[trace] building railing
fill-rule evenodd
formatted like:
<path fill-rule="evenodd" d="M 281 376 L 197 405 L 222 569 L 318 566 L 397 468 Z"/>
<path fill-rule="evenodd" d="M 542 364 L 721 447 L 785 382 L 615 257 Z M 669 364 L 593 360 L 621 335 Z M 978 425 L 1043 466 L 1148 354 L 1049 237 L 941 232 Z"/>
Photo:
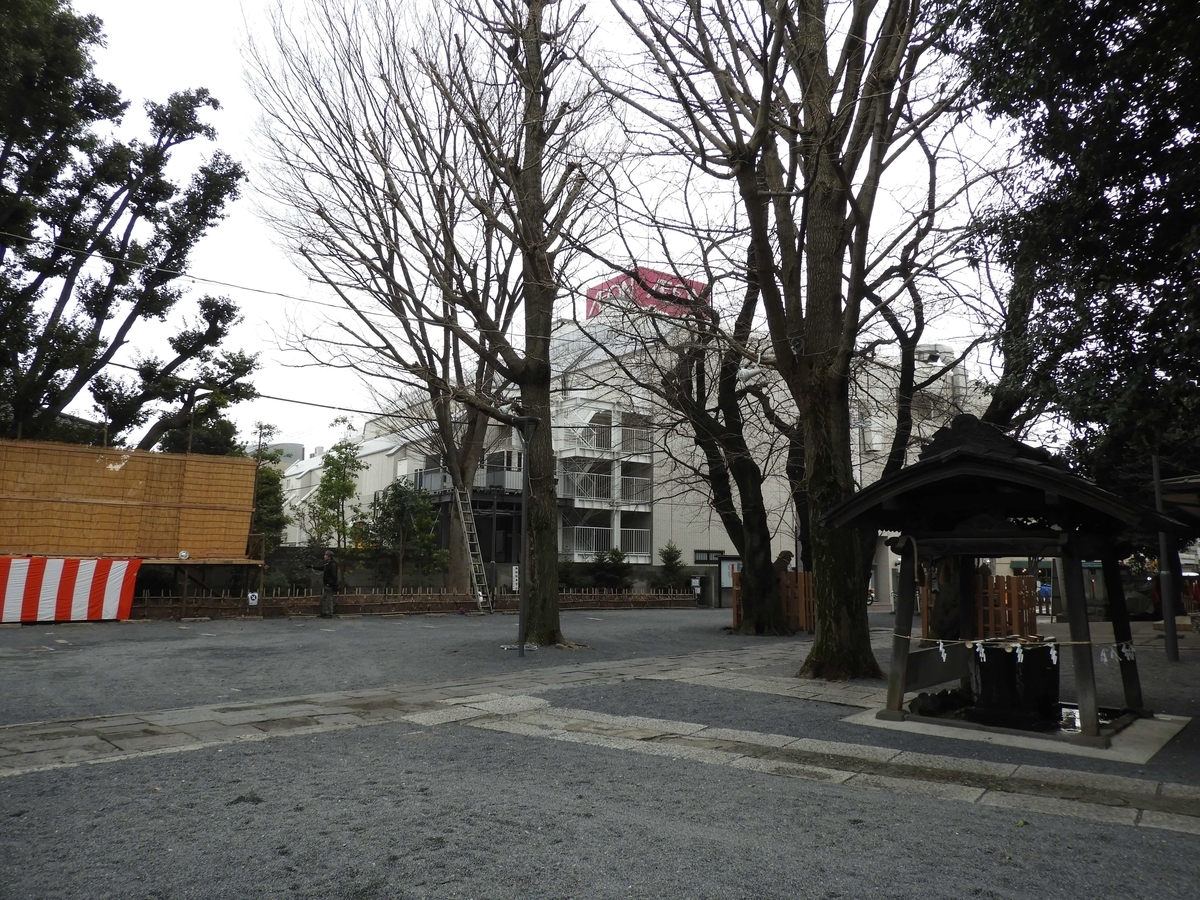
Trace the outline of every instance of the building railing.
<path fill-rule="evenodd" d="M 621 450 L 627 452 L 645 454 L 652 452 L 651 434 L 650 429 L 642 427 L 621 426 Z"/>
<path fill-rule="evenodd" d="M 652 503 L 652 488 L 651 479 L 642 477 L 622 476 L 621 481 L 621 500 L 628 503 L 647 504 Z"/>
<path fill-rule="evenodd" d="M 651 551 L 651 529 L 629 529 L 621 528 L 620 533 L 620 545 L 622 552 L 626 555 L 649 555 Z"/>
<path fill-rule="evenodd" d="M 453 481 L 448 471 L 444 468 L 436 468 L 434 469 L 417 470 L 411 474 L 412 484 L 419 490 L 423 490 L 430 493 L 438 493 L 453 490 Z"/>
<path fill-rule="evenodd" d="M 558 491 L 562 497 L 586 500 L 612 500 L 612 476 L 597 473 L 568 471 L 561 474 Z"/>
<path fill-rule="evenodd" d="M 588 554 L 604 552 L 610 549 L 611 545 L 612 529 L 605 527 L 577 526 L 564 526 L 562 530 L 561 546 L 560 550 L 564 553 L 575 553 Z"/>
<path fill-rule="evenodd" d="M 613 446 L 612 431 L 612 426 L 601 424 L 590 424 L 568 428 L 565 433 L 567 447 L 594 450 L 611 450 Z"/>
<path fill-rule="evenodd" d="M 520 468 L 487 465 L 478 467 L 471 486 L 480 489 L 497 489 L 519 493 L 522 489 L 522 472 Z M 431 493 L 438 493 L 453 490 L 453 479 L 445 467 L 417 470 L 411 475 L 411 480 L 415 487 Z"/>

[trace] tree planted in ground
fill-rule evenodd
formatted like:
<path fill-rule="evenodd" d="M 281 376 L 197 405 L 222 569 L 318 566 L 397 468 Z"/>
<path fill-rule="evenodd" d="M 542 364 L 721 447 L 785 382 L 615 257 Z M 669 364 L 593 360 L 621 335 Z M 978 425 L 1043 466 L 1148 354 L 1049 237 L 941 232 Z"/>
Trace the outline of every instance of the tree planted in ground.
<path fill-rule="evenodd" d="M 1153 453 L 1161 454 L 1168 475 L 1196 472 L 1200 399 L 1200 145 L 1200 23 L 1192 3 L 1176 0 L 1158 2 L 1054 0 L 996 5 L 975 0 L 962 6 L 955 46 L 973 77 L 974 89 L 991 116 L 1019 127 L 1026 164 L 1008 203 L 988 209 L 981 224 L 986 246 L 1011 276 L 1002 349 L 1003 369 L 984 421 L 1015 430 L 1048 415 L 1068 425 L 1070 454 L 1095 478 L 1144 502 Z"/>
<path fill-rule="evenodd" d="M 617 548 L 612 548 L 606 551 L 597 552 L 587 566 L 589 578 L 595 587 L 607 590 L 624 590 L 632 585 L 632 567 L 621 550 Z"/>
<path fill-rule="evenodd" d="M 308 532 L 310 544 L 317 547 L 332 545 L 343 550 L 352 545 L 351 538 L 356 523 L 361 517 L 361 509 L 352 502 L 357 494 L 357 473 L 367 467 L 358 457 L 359 446 L 347 429 L 346 435 L 328 449 L 322 458 L 322 476 L 313 494 L 303 505 L 304 524 Z M 333 424 L 347 424 L 343 418 Z"/>
<path fill-rule="evenodd" d="M 251 525 L 251 534 L 262 535 L 264 556 L 272 552 L 282 542 L 285 529 L 291 521 L 285 510 L 283 484 L 282 449 L 270 449 L 267 444 L 279 434 L 279 427 L 261 422 L 255 422 L 255 447 L 253 455 L 256 462 L 254 512 Z"/>
<path fill-rule="evenodd" d="M 448 552 L 439 549 L 436 535 L 437 519 L 428 493 L 405 481 L 395 481 L 372 502 L 371 516 L 367 530 L 368 540 L 381 550 L 390 553 L 396 566 L 398 588 L 402 588 L 406 562 L 410 563 L 422 574 L 443 569 L 447 561 Z"/>
<path fill-rule="evenodd" d="M 661 569 L 655 587 L 662 590 L 680 590 L 686 586 L 687 580 L 682 552 L 672 539 L 658 551 Z"/>
<path fill-rule="evenodd" d="M 526 451 L 530 483 L 528 563 L 521 570 L 528 589 L 528 638 L 542 646 L 562 642 L 557 603 L 557 516 L 550 408 L 550 330 L 571 253 L 569 236 L 582 234 L 593 175 L 603 162 L 584 139 L 599 120 L 596 96 L 577 66 L 583 42 L 580 6 L 546 0 L 460 1 L 401 11 L 381 2 L 339 3 L 311 0 L 302 21 L 276 16 L 272 51 L 252 50 L 258 93 L 267 117 L 267 151 L 274 164 L 269 190 L 287 211 L 276 222 L 315 278 L 335 291 L 354 318 L 336 324 L 335 359 L 374 374 L 391 372 L 427 385 L 434 411 L 448 426 L 456 400 L 470 407 L 465 443 L 445 442 L 455 486 L 470 487 L 487 417 L 515 425 L 514 414 L 541 420 Z M 507 384 L 518 397 L 515 410 L 508 406 Z"/>
<path fill-rule="evenodd" d="M 817 627 L 813 647 L 799 675 L 840 679 L 880 675 L 870 647 L 860 535 L 824 526 L 823 516 L 854 491 L 850 446 L 850 376 L 859 337 L 889 302 L 889 296 L 873 288 L 873 223 L 886 172 L 904 148 L 925 140 L 934 122 L 957 106 L 962 92 L 958 80 L 929 73 L 923 58 L 941 35 L 945 25 L 913 0 L 867 0 L 736 3 L 640 2 L 615 7 L 647 54 L 652 79 L 631 79 L 613 91 L 665 136 L 665 151 L 692 162 L 698 173 L 733 184 L 752 252 L 753 272 L 769 333 L 771 362 L 789 392 L 803 440 L 805 497 L 809 516 Z M 916 273 L 899 270 L 896 296 L 904 296 Z"/>
<path fill-rule="evenodd" d="M 167 175 L 174 153 L 186 144 L 215 140 L 216 132 L 201 116 L 220 106 L 205 88 L 172 94 L 165 103 L 146 103 L 150 131 L 146 138 L 124 141 L 109 136 L 129 107 L 116 88 L 94 76 L 92 54 L 103 42 L 99 18 L 75 14 L 62 0 L 15 0 L 0 17 L 0 50 L 6 62 L 0 81 L 0 323 L 4 333 L 4 353 L 0 355 L 0 434 L 12 438 L 118 442 L 147 421 L 159 419 L 137 447 L 149 449 L 214 394 L 230 403 L 254 395 L 246 379 L 255 367 L 252 357 L 219 350 L 237 319 L 237 309 L 228 299 L 205 297 L 198 304 L 198 318 L 168 339 L 169 354 L 140 353 L 127 367 L 117 357 L 134 343 L 147 322 L 165 319 L 178 310 L 191 251 L 237 196 L 244 174 L 241 166 L 219 150 L 198 165 L 186 184 Z M 103 421 L 94 428 L 67 415 L 67 410 L 89 400 Z"/>

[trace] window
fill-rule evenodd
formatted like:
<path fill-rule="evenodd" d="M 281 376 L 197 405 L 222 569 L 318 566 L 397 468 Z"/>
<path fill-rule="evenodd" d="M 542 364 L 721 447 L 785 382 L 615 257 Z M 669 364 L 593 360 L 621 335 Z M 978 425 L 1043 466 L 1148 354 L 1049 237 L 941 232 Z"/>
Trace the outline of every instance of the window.
<path fill-rule="evenodd" d="M 722 556 L 726 555 L 724 550 L 704 550 L 694 550 L 694 564 L 698 565 L 703 564 L 714 564 L 719 562 Z"/>

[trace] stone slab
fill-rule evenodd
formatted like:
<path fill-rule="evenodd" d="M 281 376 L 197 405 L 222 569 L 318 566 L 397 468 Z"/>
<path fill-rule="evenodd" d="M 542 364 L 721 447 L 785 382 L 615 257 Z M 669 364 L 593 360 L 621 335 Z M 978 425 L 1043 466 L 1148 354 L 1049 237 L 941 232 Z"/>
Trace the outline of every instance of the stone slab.
<path fill-rule="evenodd" d="M 1139 811 L 1134 808 L 1108 806 L 1080 801 L 998 791 L 988 791 L 977 801 L 982 805 L 1008 809 L 1026 813 L 1040 813 L 1064 816 L 1111 824 L 1135 825 Z"/>
<path fill-rule="evenodd" d="M 491 699 L 469 704 L 472 708 L 498 715 L 507 715 L 545 708 L 549 706 L 549 702 L 542 698 L 520 695 L 513 696 L 502 696 L 496 699 Z"/>
<path fill-rule="evenodd" d="M 1152 719 L 1138 719 L 1113 738 L 1110 747 L 1106 749 L 1030 736 L 1003 734 L 924 722 L 881 720 L 876 718 L 876 708 L 844 718 L 844 722 L 874 728 L 880 728 L 965 741 L 972 741 L 1062 755 L 1068 755 L 1144 765 L 1191 720 L 1186 718 L 1170 716 L 1156 716 Z"/>
<path fill-rule="evenodd" d="M 770 775 L 792 777 L 834 783 L 842 783 L 853 777 L 855 773 L 822 767 L 769 759 L 744 756 L 730 763 L 732 767 Z"/>
<path fill-rule="evenodd" d="M 943 800 L 974 802 L 984 794 L 985 789 L 950 783 L 908 778 L 901 778 L 865 773 L 855 775 L 845 783 L 849 786 L 926 797 Z"/>
<path fill-rule="evenodd" d="M 1200 818 L 1150 810 L 1145 810 L 1137 824 L 1141 827 L 1147 827 L 1186 833 L 1200 836 Z"/>
<path fill-rule="evenodd" d="M 836 756 L 875 762 L 886 762 L 897 756 L 900 751 L 889 748 L 805 738 L 799 738 L 790 742 L 784 748 L 803 752 Z"/>
<path fill-rule="evenodd" d="M 1007 778 L 1019 769 L 1017 765 L 992 762 L 990 761 L 911 752 L 905 751 L 890 759 L 892 764 L 911 766 L 917 768 L 998 778 Z"/>
<path fill-rule="evenodd" d="M 1097 790 L 1138 797 L 1157 797 L 1159 786 L 1158 782 L 1127 777 L 1029 765 L 1021 765 L 1016 770 L 1014 778 L 1046 784 L 1066 786 Z"/>
<path fill-rule="evenodd" d="M 122 751 L 127 752 L 132 752 L 193 745 L 198 743 L 196 738 L 183 732 L 167 732 L 158 734 L 115 737 L 111 739 L 111 743 Z"/>
<path fill-rule="evenodd" d="M 488 714 L 480 710 L 469 707 L 452 707 L 444 709 L 432 710 L 424 712 L 406 714 L 399 716 L 401 720 L 424 726 L 433 726 L 482 717 Z"/>
<path fill-rule="evenodd" d="M 723 741 L 728 741 L 775 748 L 781 748 L 794 742 L 796 738 L 790 736 L 722 728 L 707 727 L 694 733 L 693 737 Z"/>

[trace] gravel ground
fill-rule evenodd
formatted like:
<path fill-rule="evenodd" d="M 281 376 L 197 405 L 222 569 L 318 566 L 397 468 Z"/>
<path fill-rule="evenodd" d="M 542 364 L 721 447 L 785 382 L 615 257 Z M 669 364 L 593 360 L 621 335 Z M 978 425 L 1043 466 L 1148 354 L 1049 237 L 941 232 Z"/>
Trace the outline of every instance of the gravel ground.
<path fill-rule="evenodd" d="M 398 723 L 25 774 L 0 780 L 0 900 L 55 898 L 715 898 L 1073 898 L 1108 895 L 1159 900 L 1197 897 L 1195 866 L 1200 837 L 767 775 L 701 763 L 495 732 L 454 724 L 426 728 Z M 564 613 L 564 632 L 587 648 L 539 651 L 520 658 L 499 646 L 514 639 L 513 617 L 427 617 L 0 628 L 0 722 L 9 723 L 474 677 L 611 659 L 672 655 L 761 644 L 721 632 L 728 610 Z M 659 680 L 556 689 L 544 695 L 555 705 L 925 751 L 1199 782 L 1194 723 L 1144 769 L 843 724 L 848 707 Z M 1200 659 L 1170 667 L 1142 654 L 1147 693 L 1162 710 L 1194 715 Z M 802 639 L 773 639 L 796 644 L 797 665 L 809 644 Z M 891 617 L 874 614 L 872 623 L 887 628 Z"/>
<path fill-rule="evenodd" d="M 167 756 L 6 778 L 0 848 L 4 898 L 389 898 L 963 898 L 1077 898 L 1101 895 L 1162 899 L 1195 897 L 1196 837 L 779 778 L 696 763 L 492 733 L 453 724 L 426 729 L 392 725 Z"/>
<path fill-rule="evenodd" d="M 247 620 L 0 626 L 0 670 L 5 688 L 0 694 L 0 724 L 133 712 L 410 683 L 426 683 L 605 660 L 680 654 L 788 641 L 797 645 L 797 669 L 811 638 L 754 638 L 725 634 L 720 628 L 730 623 L 729 609 L 563 612 L 561 629 L 571 641 L 584 645 L 574 651 L 548 648 L 523 656 L 500 646 L 516 643 L 516 616 L 424 616 Z"/>

